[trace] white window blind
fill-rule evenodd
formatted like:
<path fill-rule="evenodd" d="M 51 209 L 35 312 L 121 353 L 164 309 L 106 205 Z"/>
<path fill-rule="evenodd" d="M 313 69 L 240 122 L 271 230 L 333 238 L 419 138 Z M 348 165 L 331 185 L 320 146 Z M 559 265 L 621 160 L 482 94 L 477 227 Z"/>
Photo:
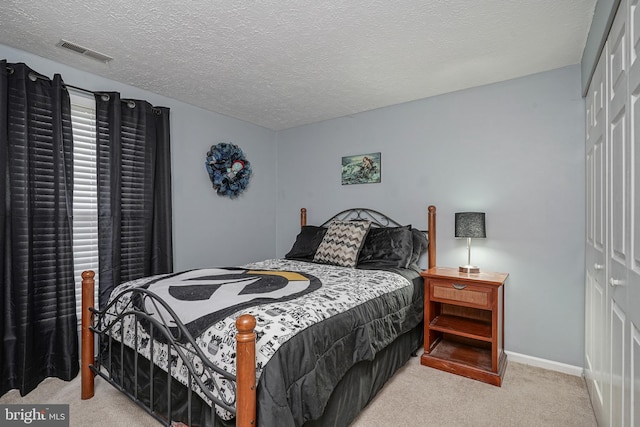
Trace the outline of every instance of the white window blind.
<path fill-rule="evenodd" d="M 98 220 L 97 197 L 96 144 L 96 127 L 95 104 L 94 99 L 71 93 L 71 114 L 74 143 L 74 182 L 73 205 L 73 243 L 77 315 L 79 324 L 81 323 L 82 298 L 81 273 L 86 270 L 94 270 L 96 274 L 96 285 L 95 294 L 97 300 L 98 290 Z"/>

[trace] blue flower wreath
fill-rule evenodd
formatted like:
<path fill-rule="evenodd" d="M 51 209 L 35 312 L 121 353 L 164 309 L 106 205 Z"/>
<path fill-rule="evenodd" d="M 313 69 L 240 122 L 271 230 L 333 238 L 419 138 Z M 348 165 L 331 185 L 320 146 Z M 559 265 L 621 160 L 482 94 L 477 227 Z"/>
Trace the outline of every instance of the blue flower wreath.
<path fill-rule="evenodd" d="M 205 164 L 214 188 L 219 195 L 226 196 L 234 198 L 244 191 L 248 185 L 252 172 L 250 163 L 244 155 L 242 150 L 237 145 L 229 143 L 221 143 L 213 145 L 207 155 Z"/>

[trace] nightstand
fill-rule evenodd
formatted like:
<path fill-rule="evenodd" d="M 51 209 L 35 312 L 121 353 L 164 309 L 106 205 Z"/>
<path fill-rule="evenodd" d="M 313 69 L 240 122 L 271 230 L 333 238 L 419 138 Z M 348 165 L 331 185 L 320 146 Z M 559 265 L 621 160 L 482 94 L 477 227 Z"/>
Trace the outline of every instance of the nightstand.
<path fill-rule="evenodd" d="M 495 385 L 500 387 L 507 363 L 507 359 L 504 349 L 504 286 L 509 274 L 503 273 L 483 272 L 472 274 L 459 272 L 457 268 L 434 267 L 420 273 L 424 280 L 424 353 L 421 358 L 421 364 Z"/>

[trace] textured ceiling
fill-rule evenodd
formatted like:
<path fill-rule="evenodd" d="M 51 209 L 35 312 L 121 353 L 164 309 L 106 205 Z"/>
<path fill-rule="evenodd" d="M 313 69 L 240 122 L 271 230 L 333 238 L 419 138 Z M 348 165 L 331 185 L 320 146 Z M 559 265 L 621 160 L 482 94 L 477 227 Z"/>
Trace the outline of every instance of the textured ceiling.
<path fill-rule="evenodd" d="M 597 0 L 182 0 L 2 0 L 0 7 L 0 43 L 112 79 L 275 130 L 279 130 L 579 63 Z M 106 64 L 55 46 L 61 38 L 115 58 Z"/>

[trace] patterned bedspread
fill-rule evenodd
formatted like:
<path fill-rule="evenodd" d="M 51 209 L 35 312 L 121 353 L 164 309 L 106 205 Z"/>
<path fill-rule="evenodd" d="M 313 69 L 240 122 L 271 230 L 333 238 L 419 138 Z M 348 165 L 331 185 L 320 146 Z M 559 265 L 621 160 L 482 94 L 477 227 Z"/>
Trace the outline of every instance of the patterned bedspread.
<path fill-rule="evenodd" d="M 413 283 L 400 274 L 379 270 L 364 270 L 281 259 L 264 261 L 230 269 L 205 269 L 145 278 L 123 284 L 114 290 L 112 297 L 131 287 L 144 287 L 162 296 L 171 306 L 196 339 L 197 344 L 214 363 L 226 371 L 235 374 L 235 319 L 243 313 L 253 314 L 257 320 L 256 333 L 257 379 L 261 377 L 267 363 L 288 342 L 296 337 L 296 349 L 303 342 L 311 342 L 317 348 L 309 348 L 292 356 L 279 355 L 279 364 L 289 364 L 300 356 L 299 366 L 287 367 L 287 374 L 279 372 L 286 367 L 274 367 L 274 375 L 283 377 L 281 387 L 273 385 L 263 392 L 272 401 L 304 399 L 304 391 L 296 392 L 296 383 L 305 383 L 300 388 L 306 389 L 312 377 L 315 382 L 329 371 L 339 377 L 340 371 L 361 360 L 369 358 L 399 335 L 417 324 L 422 313 L 417 307 Z M 182 383 L 187 384 L 186 370 L 175 357 L 169 357 L 165 345 L 155 343 L 154 348 L 154 362 L 166 372 L 170 362 L 172 376 Z M 338 369 L 325 359 L 326 354 L 343 359 L 332 340 L 353 334 L 359 329 L 358 335 L 366 335 L 354 341 L 358 354 L 348 355 L 348 363 L 340 360 Z M 138 329 L 138 353 L 149 359 L 150 336 Z M 124 327 L 124 343 L 133 349 L 135 337 L 133 321 L 129 321 Z M 305 408 L 288 416 L 297 423 L 303 418 L 313 416 L 314 408 Z M 326 322 L 330 338 L 317 337 L 320 329 L 316 325 L 336 317 L 336 323 Z M 233 393 L 229 386 L 219 379 L 202 378 L 203 382 L 218 381 L 222 388 L 222 394 Z M 217 412 L 224 420 L 233 417 L 228 411 L 217 408 Z M 309 329 L 312 338 L 300 336 L 301 332 Z M 384 331 L 372 330 L 374 324 L 380 324 Z M 114 338 L 121 340 L 119 329 L 115 328 Z M 320 370 L 316 375 L 308 376 L 317 365 Z M 129 304 L 125 298 L 119 305 Z M 290 423 L 279 418 L 283 425 Z"/>

